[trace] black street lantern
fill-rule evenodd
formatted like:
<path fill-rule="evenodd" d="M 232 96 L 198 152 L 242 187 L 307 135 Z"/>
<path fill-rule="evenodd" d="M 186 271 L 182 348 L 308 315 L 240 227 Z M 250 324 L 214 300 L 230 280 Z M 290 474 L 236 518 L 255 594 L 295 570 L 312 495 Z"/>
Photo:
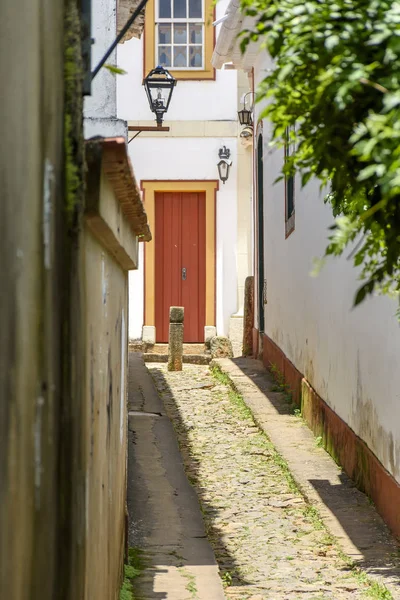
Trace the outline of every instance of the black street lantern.
<path fill-rule="evenodd" d="M 173 89 L 177 82 L 177 81 L 167 70 L 160 66 L 159 66 L 154 69 L 144 78 L 143 83 L 148 99 L 151 111 L 155 113 L 158 127 L 162 125 L 163 118 L 168 109 L 171 100 Z"/>
<path fill-rule="evenodd" d="M 244 96 L 243 103 L 243 109 L 239 111 L 238 110 L 238 115 L 239 121 L 241 125 L 251 126 L 253 125 L 252 112 L 252 107 L 250 108 L 246 108 L 246 98 L 248 95 L 253 93 L 254 92 L 249 92 Z"/>
<path fill-rule="evenodd" d="M 243 125 L 251 126 L 252 124 L 252 116 L 251 111 L 243 107 L 243 109 L 239 111 L 238 112 L 238 116 L 240 124 Z"/>
<path fill-rule="evenodd" d="M 218 153 L 220 160 L 217 166 L 219 174 L 220 179 L 224 185 L 229 176 L 229 171 L 232 164 L 232 160 L 229 160 L 230 156 L 230 150 L 224 146 L 220 148 Z"/>

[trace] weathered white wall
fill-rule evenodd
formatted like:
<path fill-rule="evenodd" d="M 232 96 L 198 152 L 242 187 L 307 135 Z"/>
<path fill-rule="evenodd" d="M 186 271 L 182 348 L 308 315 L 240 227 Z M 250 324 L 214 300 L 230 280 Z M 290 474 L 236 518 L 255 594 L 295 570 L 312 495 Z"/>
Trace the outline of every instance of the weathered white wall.
<path fill-rule="evenodd" d="M 168 120 L 237 120 L 237 103 L 236 98 L 237 74 L 234 70 L 216 71 L 216 81 L 178 81 L 173 96 L 167 116 Z M 123 119 L 130 120 L 154 120 L 154 115 L 150 110 L 145 92 L 142 85 L 143 75 L 143 35 L 141 40 L 133 39 L 118 46 L 118 65 L 126 71 L 125 75 L 117 77 L 118 116 Z M 222 0 L 216 3 L 216 19 L 223 17 L 228 3 L 227 0 Z"/>
<path fill-rule="evenodd" d="M 217 330 L 220 335 L 227 335 L 230 315 L 237 311 L 237 280 L 236 257 L 237 215 L 236 169 L 236 138 L 156 138 L 142 138 L 140 136 L 129 144 L 130 157 L 135 167 L 135 174 L 138 181 L 151 179 L 166 180 L 218 180 L 217 164 L 218 160 L 218 149 L 224 144 L 231 149 L 232 166 L 229 178 L 225 185 L 220 182 L 220 187 L 217 193 L 217 238 L 216 242 L 217 262 L 216 276 L 217 280 L 217 305 L 216 318 Z M 141 337 L 143 321 L 143 300 L 139 290 L 143 290 L 143 260 L 139 257 L 140 271 L 130 274 L 130 291 L 131 295 L 130 306 L 129 337 L 133 339 Z"/>
<path fill-rule="evenodd" d="M 128 334 L 130 340 L 141 339 L 144 314 L 144 243 L 139 243 L 139 268 L 129 272 L 129 315 Z"/>
<path fill-rule="evenodd" d="M 238 130 L 238 158 L 237 181 L 238 208 L 237 217 L 237 227 L 238 231 L 237 240 L 237 261 L 238 283 L 238 311 L 241 316 L 243 312 L 245 280 L 253 272 L 252 255 L 252 214 L 253 194 L 252 185 L 253 181 L 252 160 L 253 139 L 248 146 L 248 141 L 240 137 L 240 133 L 243 128 L 239 125 Z M 242 71 L 238 71 L 238 87 L 237 91 L 238 101 L 238 105 L 242 107 L 243 97 L 250 89 L 249 76 Z"/>
<path fill-rule="evenodd" d="M 82 476 L 85 488 L 85 506 L 80 507 L 83 512 L 86 508 L 85 533 L 81 542 L 86 547 L 85 581 L 85 592 L 79 597 L 87 599 L 104 597 L 116 600 L 119 585 L 124 546 L 126 484 L 127 428 L 126 418 L 127 392 L 127 325 L 128 277 L 105 248 L 92 234 L 88 227 L 84 227 L 81 238 L 82 255 L 85 276 L 83 284 L 85 299 L 84 315 L 86 350 L 83 383 L 85 387 L 84 403 L 85 411 L 84 420 L 85 444 L 82 440 L 85 470 Z M 104 200 L 113 203 L 108 190 L 103 190 Z M 115 220 L 120 218 L 111 208 L 108 215 Z"/>
<path fill-rule="evenodd" d="M 317 278 L 309 277 L 314 257 L 322 257 L 327 242 L 328 228 L 333 222 L 330 206 L 324 205 L 318 182 L 313 181 L 302 191 L 297 179 L 295 190 L 295 231 L 285 240 L 285 210 L 283 181 L 274 186 L 273 182 L 281 168 L 283 159 L 282 151 L 271 152 L 268 143 L 270 136 L 268 123 L 264 121 L 265 166 L 264 171 L 264 214 L 265 258 L 268 302 L 265 308 L 265 333 L 273 339 L 331 408 L 360 436 L 392 475 L 400 482 L 400 371 L 397 365 L 400 352 L 400 328 L 395 316 L 397 304 L 386 297 L 374 297 L 367 300 L 359 307 L 352 309 L 354 293 L 360 284 L 351 260 L 347 260 L 350 249 L 340 259 L 331 259 Z M 265 59 L 258 59 L 255 70 L 256 83 L 260 78 L 262 69 L 268 66 Z"/>
<path fill-rule="evenodd" d="M 116 0 L 94 0 L 92 4 L 92 37 L 94 40 L 92 47 L 92 71 L 115 39 L 116 35 Z M 84 108 L 84 116 L 101 118 L 116 117 L 116 75 L 109 72 L 109 70 L 103 67 L 96 76 L 92 82 L 91 96 L 85 97 Z M 107 60 L 105 64 L 115 64 L 116 60 L 116 52 L 115 50 Z"/>
<path fill-rule="evenodd" d="M 116 118 L 117 114 L 117 100 L 116 96 L 117 86 L 117 75 L 110 72 L 104 65 L 92 81 L 91 90 L 91 95 L 84 98 L 84 135 L 86 140 L 96 136 L 108 137 L 127 136 L 127 127 L 124 121 Z M 92 72 L 115 39 L 117 34 L 116 27 L 116 0 L 92 0 L 92 37 L 94 41 L 92 47 L 91 66 Z M 105 64 L 116 65 L 116 49 L 107 60 Z"/>

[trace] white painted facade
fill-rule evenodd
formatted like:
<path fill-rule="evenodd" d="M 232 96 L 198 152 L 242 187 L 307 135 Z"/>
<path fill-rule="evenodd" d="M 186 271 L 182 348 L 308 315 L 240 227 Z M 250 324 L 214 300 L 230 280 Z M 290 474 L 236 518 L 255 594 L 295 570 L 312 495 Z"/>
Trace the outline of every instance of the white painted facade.
<path fill-rule="evenodd" d="M 127 129 L 126 122 L 117 118 L 116 81 L 116 75 L 110 72 L 107 68 L 102 67 L 91 83 L 91 95 L 84 98 L 84 134 L 86 139 L 97 136 L 108 137 L 127 137 Z M 116 0 L 94 0 L 92 4 L 92 11 L 91 22 L 92 30 L 91 34 L 94 41 L 91 51 L 91 66 L 92 72 L 117 36 L 116 26 Z M 107 60 L 106 64 L 114 65 L 116 61 L 116 49 Z"/>
<path fill-rule="evenodd" d="M 265 307 L 265 332 L 283 351 L 288 358 L 307 379 L 316 391 L 368 446 L 391 474 L 400 482 L 400 373 L 396 366 L 400 352 L 400 327 L 395 315 L 397 303 L 386 297 L 372 297 L 353 309 L 353 300 L 360 283 L 352 261 L 347 259 L 350 249 L 341 257 L 328 260 L 318 277 L 311 277 L 314 257 L 323 257 L 329 233 L 328 228 L 334 221 L 330 206 L 324 204 L 318 181 L 312 181 L 302 190 L 298 177 L 295 181 L 295 229 L 285 240 L 285 213 L 284 182 L 273 184 L 282 167 L 283 151 L 270 152 L 268 145 L 270 134 L 268 123 L 264 121 L 264 201 L 264 260 L 267 285 L 267 303 Z M 255 67 L 255 78 L 264 61 L 259 60 Z"/>
<path fill-rule="evenodd" d="M 283 161 L 283 150 L 272 150 L 269 145 L 271 130 L 268 121 L 263 120 L 264 169 L 264 268 L 267 285 L 265 313 L 265 332 L 278 346 L 323 399 L 367 445 L 391 475 L 400 483 L 400 373 L 397 364 L 400 353 L 400 327 L 395 314 L 398 304 L 387 297 L 378 296 L 367 299 L 359 307 L 353 308 L 353 300 L 360 283 L 357 271 L 349 259 L 350 249 L 340 258 L 330 258 L 318 277 L 311 277 L 314 258 L 321 258 L 324 254 L 329 233 L 328 228 L 334 221 L 330 206 L 324 204 L 319 182 L 314 180 L 302 189 L 298 177 L 295 181 L 295 229 L 286 239 L 284 182 L 273 183 L 281 172 Z M 254 66 L 254 79 L 255 89 L 273 64 L 265 50 L 254 57 L 249 66 Z M 238 49 L 234 42 L 225 58 L 233 61 Z M 261 108 L 257 104 L 253 121 L 257 123 Z M 246 58 L 240 57 L 235 65 L 242 69 Z M 258 328 L 258 314 L 254 326 Z M 237 31 L 231 34 L 233 40 Z"/>
<path fill-rule="evenodd" d="M 224 185 L 220 180 L 216 198 L 216 325 L 218 335 L 228 335 L 230 318 L 240 309 L 243 302 L 244 279 L 250 273 L 250 245 L 247 240 L 251 219 L 251 186 L 238 195 L 238 160 L 247 159 L 248 169 L 250 174 L 249 157 L 251 150 L 244 157 L 244 151 L 238 144 L 237 103 L 237 71 L 216 71 L 216 81 L 178 81 L 164 123 L 172 128 L 170 132 L 142 133 L 128 145 L 138 183 L 143 180 L 218 180 L 218 150 L 224 145 L 231 150 L 232 165 L 228 180 Z M 133 125 L 155 125 L 155 118 L 149 107 L 143 85 L 143 40 L 131 39 L 118 47 L 117 65 L 128 73 L 117 78 L 118 117 L 126 120 Z M 142 338 L 143 314 L 143 267 L 130 275 L 131 300 L 129 328 L 129 339 Z M 228 2 L 224 0 L 216 4 L 216 19 L 224 14 Z M 238 213 L 242 222 L 238 224 Z M 248 227 L 243 226 L 245 220 Z"/>

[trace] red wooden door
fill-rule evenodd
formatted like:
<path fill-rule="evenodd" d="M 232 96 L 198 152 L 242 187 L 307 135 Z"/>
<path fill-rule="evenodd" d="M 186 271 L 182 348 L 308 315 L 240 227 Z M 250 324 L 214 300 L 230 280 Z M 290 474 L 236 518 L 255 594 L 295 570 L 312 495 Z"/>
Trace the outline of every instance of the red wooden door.
<path fill-rule="evenodd" d="M 169 329 L 169 306 L 181 306 L 185 307 L 184 326 L 184 342 L 204 342 L 205 308 L 205 192 L 156 192 L 155 197 L 155 321 L 157 342 L 167 342 Z"/>

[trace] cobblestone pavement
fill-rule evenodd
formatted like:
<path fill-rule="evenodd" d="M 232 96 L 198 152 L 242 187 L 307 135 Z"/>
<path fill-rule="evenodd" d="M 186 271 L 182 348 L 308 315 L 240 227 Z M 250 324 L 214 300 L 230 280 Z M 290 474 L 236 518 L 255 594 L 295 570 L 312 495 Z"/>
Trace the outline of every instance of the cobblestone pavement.
<path fill-rule="evenodd" d="M 315 509 L 307 503 L 296 487 L 285 463 L 264 434 L 255 426 L 250 412 L 238 396 L 221 381 L 213 377 L 208 367 L 186 365 L 181 373 L 168 373 L 165 365 L 149 363 L 148 367 L 176 431 L 187 475 L 197 492 L 201 503 L 208 536 L 212 544 L 224 584 L 226 597 L 235 600 L 296 600 L 361 599 L 365 598 L 390 599 L 391 595 L 375 584 L 371 584 L 362 572 L 352 570 L 333 539 L 324 527 Z"/>

